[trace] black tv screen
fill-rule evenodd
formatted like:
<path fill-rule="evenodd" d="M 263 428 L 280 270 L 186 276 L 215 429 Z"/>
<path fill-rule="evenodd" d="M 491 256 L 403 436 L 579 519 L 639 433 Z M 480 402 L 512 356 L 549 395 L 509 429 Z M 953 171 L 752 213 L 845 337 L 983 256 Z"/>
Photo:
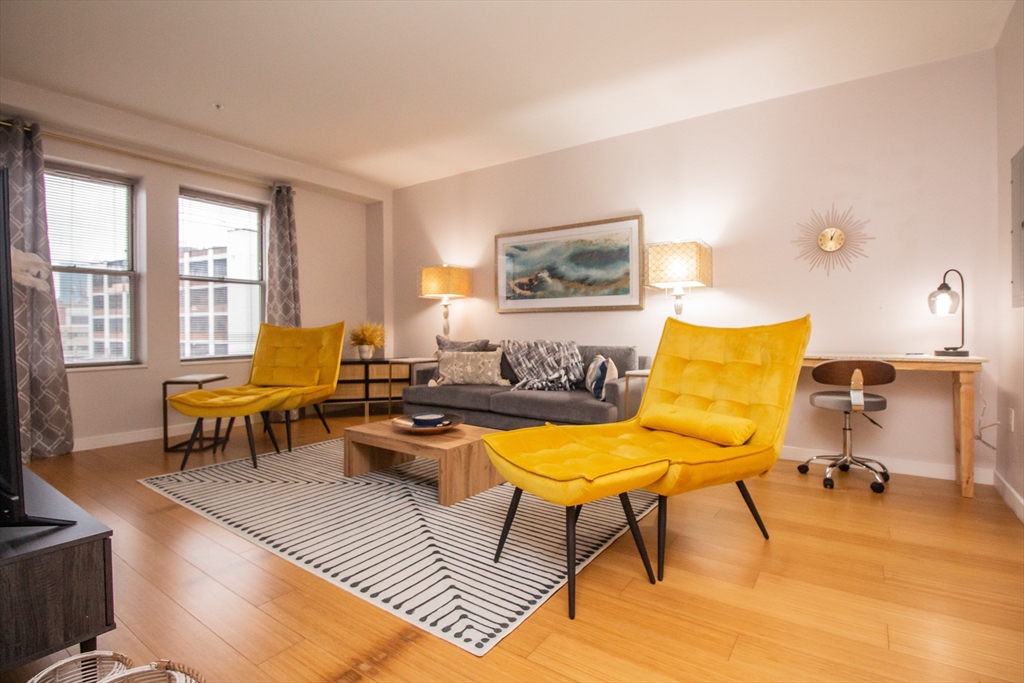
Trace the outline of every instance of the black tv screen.
<path fill-rule="evenodd" d="M 6 167 L 0 167 L 0 526 L 21 521 L 25 516 L 23 490 L 18 407 L 17 376 L 15 354 L 12 267 L 11 260 L 11 241 L 9 217 L 8 173 Z"/>

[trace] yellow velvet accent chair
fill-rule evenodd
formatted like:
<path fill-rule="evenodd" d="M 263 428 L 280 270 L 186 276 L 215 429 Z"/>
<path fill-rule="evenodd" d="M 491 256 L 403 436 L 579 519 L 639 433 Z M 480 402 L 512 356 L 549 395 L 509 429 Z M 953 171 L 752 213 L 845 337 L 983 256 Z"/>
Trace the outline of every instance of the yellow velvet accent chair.
<path fill-rule="evenodd" d="M 195 441 L 201 432 L 203 418 L 217 418 L 213 447 L 226 447 L 236 417 L 244 417 L 254 468 L 257 464 L 250 416 L 258 413 L 262 415 L 265 428 L 278 451 L 277 441 L 269 421 L 270 411 L 285 411 L 289 450 L 291 450 L 291 428 L 289 411 L 313 405 L 326 429 L 330 431 L 318 405 L 335 391 L 340 370 L 340 362 L 345 331 L 345 322 L 316 328 L 293 328 L 261 324 L 252 362 L 249 382 L 243 386 L 212 390 L 193 390 L 168 397 L 168 403 L 181 413 L 198 418 L 184 455 L 180 469 L 185 467 Z M 224 437 L 220 438 L 220 425 L 223 418 L 230 419 Z"/>
<path fill-rule="evenodd" d="M 291 411 L 312 406 L 329 434 L 330 430 L 319 405 L 336 391 L 345 334 L 345 322 L 316 328 L 296 328 L 262 324 L 254 353 L 248 386 L 288 388 L 288 397 L 270 411 L 284 411 L 288 450 L 292 451 L 291 426 Z"/>
<path fill-rule="evenodd" d="M 712 485 L 735 482 L 766 539 L 768 535 L 742 479 L 768 473 L 780 455 L 802 361 L 811 328 L 808 316 L 779 324 L 744 328 L 717 328 L 698 326 L 667 319 L 638 416 L 624 422 L 596 425 L 563 426 L 549 425 L 486 435 L 483 439 L 494 467 L 516 487 L 495 556 L 496 562 L 508 537 L 522 489 L 566 508 L 567 561 L 570 619 L 575 614 L 575 520 L 581 505 L 611 495 L 619 495 L 626 508 L 628 491 L 643 488 L 658 495 L 658 579 L 663 578 L 668 496 Z M 631 510 L 625 510 L 641 553 L 649 567 Z"/>

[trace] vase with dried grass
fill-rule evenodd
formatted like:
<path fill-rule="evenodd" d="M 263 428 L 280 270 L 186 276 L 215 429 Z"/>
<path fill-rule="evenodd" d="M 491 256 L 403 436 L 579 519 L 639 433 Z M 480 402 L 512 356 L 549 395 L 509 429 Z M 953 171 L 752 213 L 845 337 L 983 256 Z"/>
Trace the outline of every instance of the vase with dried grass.
<path fill-rule="evenodd" d="M 385 343 L 385 329 L 382 324 L 373 322 L 364 322 L 354 328 L 350 334 L 350 344 L 357 349 L 360 360 L 370 360 L 373 356 L 375 348 L 383 348 Z"/>

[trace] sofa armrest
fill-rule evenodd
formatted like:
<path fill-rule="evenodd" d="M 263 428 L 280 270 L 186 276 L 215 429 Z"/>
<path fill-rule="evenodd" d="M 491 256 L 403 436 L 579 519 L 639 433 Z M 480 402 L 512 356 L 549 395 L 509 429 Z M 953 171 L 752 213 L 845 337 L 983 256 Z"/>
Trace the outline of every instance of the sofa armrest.
<path fill-rule="evenodd" d="M 437 367 L 436 363 L 430 364 L 425 362 L 424 364 L 417 364 L 414 368 L 411 384 L 417 385 L 426 384 L 431 380 Z"/>
<path fill-rule="evenodd" d="M 653 360 L 651 356 L 638 356 L 638 370 L 647 370 L 651 369 Z"/>
<path fill-rule="evenodd" d="M 638 412 L 648 379 L 646 376 L 634 376 L 629 378 L 629 406 L 625 406 L 626 394 L 625 390 L 627 378 L 623 377 L 607 383 L 605 387 L 605 401 L 617 405 L 618 421 L 622 421 L 631 418 Z"/>

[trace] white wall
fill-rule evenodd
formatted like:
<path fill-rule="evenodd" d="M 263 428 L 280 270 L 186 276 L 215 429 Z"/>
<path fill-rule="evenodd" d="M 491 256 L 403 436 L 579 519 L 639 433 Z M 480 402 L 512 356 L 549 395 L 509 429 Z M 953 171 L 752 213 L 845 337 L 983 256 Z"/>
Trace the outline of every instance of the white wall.
<path fill-rule="evenodd" d="M 996 485 L 1009 505 L 1024 521 L 1024 308 L 1012 308 L 1010 287 L 1011 245 L 1010 231 L 1011 225 L 1010 160 L 1024 144 L 1024 0 L 1018 0 L 1012 10 L 995 51 L 997 88 L 998 170 L 998 222 L 996 228 L 999 258 L 997 263 L 998 285 L 996 300 L 998 309 L 999 405 L 998 417 L 999 421 Z M 1015 431 L 1010 431 L 1010 410 L 1015 412 Z"/>
<path fill-rule="evenodd" d="M 431 352 L 442 323 L 440 305 L 416 297 L 419 268 L 444 262 L 473 268 L 473 297 L 452 304 L 452 338 L 571 339 L 581 343 L 633 344 L 644 354 L 653 354 L 671 300 L 651 292 L 643 312 L 496 314 L 493 235 L 643 212 L 646 242 L 698 236 L 714 246 L 714 287 L 688 297 L 683 318 L 701 324 L 744 326 L 812 315 L 814 328 L 810 352 L 927 352 L 959 341 L 959 319 L 930 316 L 925 301 L 947 268 L 959 268 L 967 279 L 967 346 L 975 355 L 997 355 L 997 290 L 995 84 L 993 52 L 989 51 L 735 109 L 395 191 L 394 200 L 396 351 L 412 356 Z M 857 451 L 880 458 L 897 471 L 954 478 L 950 376 L 945 373 L 903 373 L 885 392 L 890 401 L 881 432 L 864 421 L 856 426 Z M 798 225 L 834 205 L 869 221 L 867 257 L 829 276 L 796 259 Z M 803 376 L 786 446 L 834 453 L 840 444 L 839 416 L 806 405 L 813 383 Z M 979 397 L 989 402 L 988 418 L 995 414 L 997 363 L 991 362 L 981 377 Z M 995 454 L 980 445 L 976 450 L 978 483 L 991 483 Z"/>

